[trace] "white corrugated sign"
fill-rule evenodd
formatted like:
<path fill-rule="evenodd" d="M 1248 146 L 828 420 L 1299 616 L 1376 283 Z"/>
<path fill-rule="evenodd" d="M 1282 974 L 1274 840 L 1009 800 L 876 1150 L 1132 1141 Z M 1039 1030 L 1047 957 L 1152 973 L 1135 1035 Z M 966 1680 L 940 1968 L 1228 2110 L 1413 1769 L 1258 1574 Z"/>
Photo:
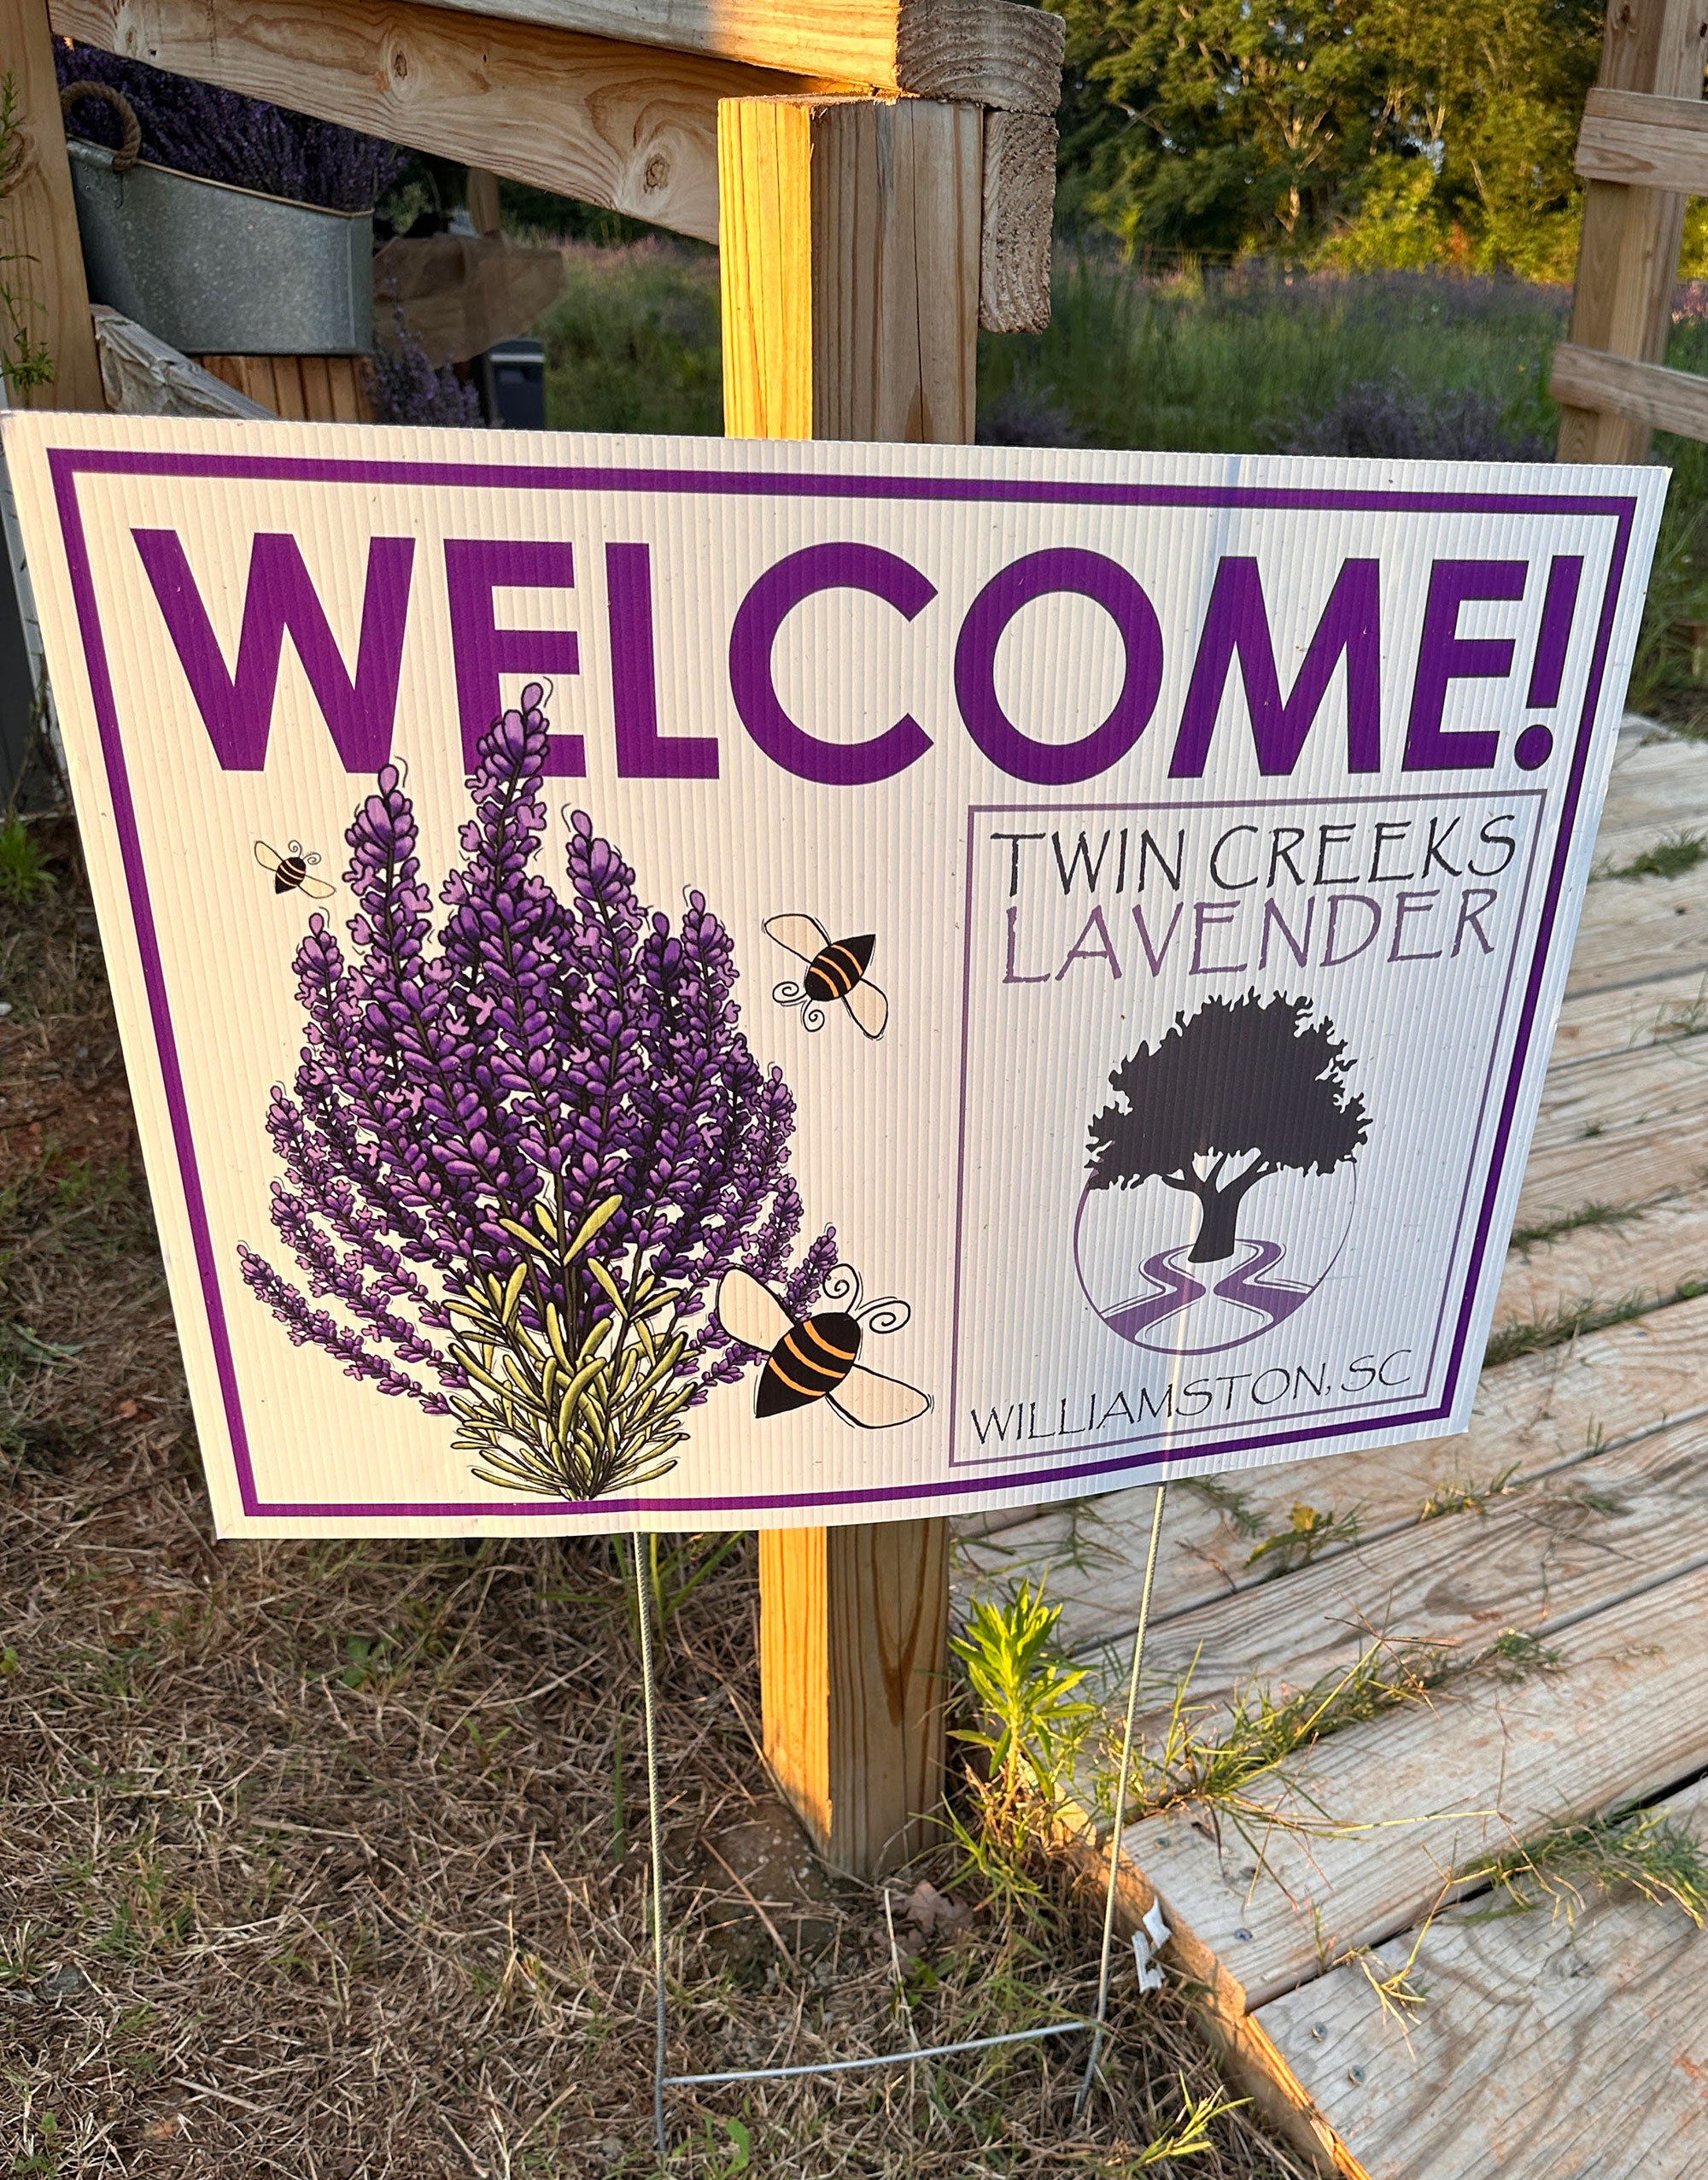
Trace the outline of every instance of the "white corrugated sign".
<path fill-rule="evenodd" d="M 1664 484 L 1662 472 L 469 434 L 32 415 L 8 421 L 11 461 L 216 1513 L 225 1533 L 436 1533 L 788 1525 L 996 1507 L 1455 1430 L 1469 1413 L 1604 794 Z"/>

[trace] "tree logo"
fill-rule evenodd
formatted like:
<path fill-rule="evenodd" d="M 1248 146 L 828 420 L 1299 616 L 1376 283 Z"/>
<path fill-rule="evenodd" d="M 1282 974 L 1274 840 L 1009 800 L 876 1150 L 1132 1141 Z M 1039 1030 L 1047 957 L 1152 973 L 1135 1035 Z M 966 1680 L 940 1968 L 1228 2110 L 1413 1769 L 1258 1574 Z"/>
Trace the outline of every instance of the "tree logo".
<path fill-rule="evenodd" d="M 1090 1120 L 1088 1174 L 1076 1224 L 1075 1252 L 1081 1285 L 1108 1326 L 1132 1343 L 1170 1352 L 1206 1352 L 1240 1345 L 1281 1324 L 1317 1291 L 1337 1257 L 1349 1223 L 1355 1187 L 1355 1155 L 1369 1137 L 1368 1108 L 1346 1085 L 1352 1062 L 1329 1020 L 1313 1021 L 1312 1000 L 1251 991 L 1239 999 L 1209 999 L 1190 1017 L 1183 1014 L 1154 1046 L 1142 1045 L 1108 1076 L 1116 1098 Z M 1271 1277 L 1284 1259 L 1290 1277 Z"/>

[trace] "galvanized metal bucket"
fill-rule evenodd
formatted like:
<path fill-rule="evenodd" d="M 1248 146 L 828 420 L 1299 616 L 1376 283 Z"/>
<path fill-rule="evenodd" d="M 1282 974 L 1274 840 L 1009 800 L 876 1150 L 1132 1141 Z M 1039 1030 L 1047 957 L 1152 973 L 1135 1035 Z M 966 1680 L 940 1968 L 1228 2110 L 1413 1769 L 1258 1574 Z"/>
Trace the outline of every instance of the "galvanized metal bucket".
<path fill-rule="evenodd" d="M 188 175 L 142 161 L 115 173 L 113 152 L 74 138 L 67 144 L 91 299 L 109 305 L 182 352 L 191 355 L 341 355 L 368 353 L 372 348 L 372 214 L 330 211 Z"/>

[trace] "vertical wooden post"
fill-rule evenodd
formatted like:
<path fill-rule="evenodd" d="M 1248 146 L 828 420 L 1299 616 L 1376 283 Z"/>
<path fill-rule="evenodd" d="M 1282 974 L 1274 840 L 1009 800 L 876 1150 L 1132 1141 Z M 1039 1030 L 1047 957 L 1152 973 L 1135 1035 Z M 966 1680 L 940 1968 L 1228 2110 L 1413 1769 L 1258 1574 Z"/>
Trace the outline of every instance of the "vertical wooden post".
<path fill-rule="evenodd" d="M 52 383 L 30 390 L 12 390 L 18 405 L 99 411 L 106 407 L 93 331 L 73 202 L 47 11 L 43 0 L 0 0 L 0 78 L 11 79 L 17 130 L 9 176 L 0 174 L 0 277 L 15 302 L 26 339 L 45 347 L 56 366 Z M 9 313 L 0 307 L 0 333 L 9 345 L 14 331 Z"/>
<path fill-rule="evenodd" d="M 1652 189 L 1591 179 L 1586 191 L 1570 340 L 1576 345 L 1651 363 L 1664 361 L 1682 237 L 1686 197 Z M 1705 14 L 1699 0 L 1614 0 L 1608 9 L 1598 87 L 1693 99 L 1703 96 Z M 1649 454 L 1650 427 L 1639 420 L 1567 406 L 1560 413 L 1558 458 L 1568 461 L 1641 462 Z"/>
<path fill-rule="evenodd" d="M 723 102 L 718 124 L 725 429 L 733 436 L 968 442 L 973 437 L 980 236 L 982 115 L 979 108 L 918 101 L 761 99 Z M 941 1790 L 947 1656 L 947 1521 L 932 1519 L 761 1533 L 761 1654 L 765 1751 L 775 1774 L 828 1861 L 869 1880 L 904 1862 L 925 1843 Z"/>

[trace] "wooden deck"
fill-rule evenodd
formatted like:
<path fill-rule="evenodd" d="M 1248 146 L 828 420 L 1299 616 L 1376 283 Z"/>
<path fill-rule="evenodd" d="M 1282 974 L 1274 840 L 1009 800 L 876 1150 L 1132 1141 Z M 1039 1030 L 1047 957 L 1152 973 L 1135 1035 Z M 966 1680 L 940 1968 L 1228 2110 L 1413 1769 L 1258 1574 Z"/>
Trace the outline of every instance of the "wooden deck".
<path fill-rule="evenodd" d="M 1325 2169 L 1383 2180 L 1670 2179 L 1708 2171 L 1708 1940 L 1677 1908 L 1618 1890 L 1564 1913 L 1505 1913 L 1470 1866 L 1575 1819 L 1658 1802 L 1707 1843 L 1708 1590 L 1708 859 L 1675 877 L 1612 876 L 1664 840 L 1708 823 L 1708 748 L 1634 724 L 1623 735 L 1598 853 L 1495 1319 L 1496 1345 L 1465 1435 L 1229 1476 L 1238 1499 L 1184 1484 L 1170 1491 L 1144 1686 L 1153 1749 L 1179 1682 L 1210 1715 L 1259 1685 L 1281 1697 L 1343 1672 L 1377 1644 L 1434 1646 L 1437 1686 L 1319 1739 L 1254 1792 L 1254 1822 L 1188 1807 L 1130 1826 L 1131 1913 L 1159 1895 L 1178 1940 L 1164 1960 L 1196 1982 L 1230 2040 L 1237 2071 Z M 1132 1638 L 1151 1498 L 1143 1487 L 1026 1519 L 967 1525 L 957 1548 L 957 1597 L 1044 1573 L 1068 1643 L 1114 1691 Z M 1356 1527 L 1288 1573 L 1250 1556 L 1303 1504 Z"/>

